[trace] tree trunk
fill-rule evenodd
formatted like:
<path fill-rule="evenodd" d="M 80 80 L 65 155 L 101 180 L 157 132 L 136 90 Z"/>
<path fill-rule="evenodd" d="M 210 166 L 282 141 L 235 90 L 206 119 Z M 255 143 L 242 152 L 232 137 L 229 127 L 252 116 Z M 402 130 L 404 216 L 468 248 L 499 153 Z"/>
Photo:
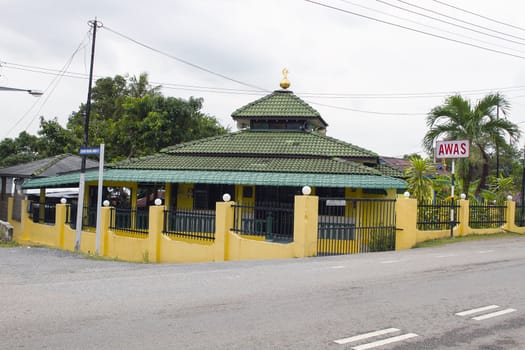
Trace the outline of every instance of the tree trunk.
<path fill-rule="evenodd" d="M 478 196 L 483 188 L 484 188 L 486 184 L 486 180 L 489 174 L 489 158 L 483 147 L 481 145 L 477 145 L 480 150 L 483 160 L 482 171 L 479 184 L 478 185 L 475 191 L 475 196 L 478 197 Z"/>

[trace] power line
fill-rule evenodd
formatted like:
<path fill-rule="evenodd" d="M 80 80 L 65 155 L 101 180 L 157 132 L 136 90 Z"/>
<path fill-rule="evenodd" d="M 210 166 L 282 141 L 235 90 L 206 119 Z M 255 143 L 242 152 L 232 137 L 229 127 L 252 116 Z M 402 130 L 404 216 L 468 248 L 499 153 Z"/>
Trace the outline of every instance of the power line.
<path fill-rule="evenodd" d="M 391 7 L 395 8 L 414 14 L 427 18 L 463 29 L 494 38 L 501 40 L 507 41 L 512 43 L 525 46 L 525 43 L 505 38 L 478 30 L 444 20 L 428 15 L 399 6 L 390 3 L 383 0 L 376 0 L 376 1 L 384 4 Z M 418 7 L 420 6 L 413 5 L 412 6 Z M 398 0 L 396 0 L 402 2 L 404 1 Z M 431 11 L 430 9 L 426 11 Z M 520 39 L 523 40 L 525 39 Z"/>
<path fill-rule="evenodd" d="M 514 25 L 494 19 L 465 9 L 446 3 L 442 1 L 436 0 L 431 0 L 442 5 L 470 14 L 490 21 L 516 29 L 520 30 L 525 31 L 525 28 Z"/>
<path fill-rule="evenodd" d="M 194 68 L 205 72 L 219 77 L 236 83 L 245 86 L 258 90 L 268 92 L 268 90 L 236 79 L 227 76 L 196 64 L 190 62 L 186 60 L 157 49 L 149 45 L 143 43 L 139 41 L 128 36 L 118 32 L 104 25 L 103 28 L 117 35 L 138 45 L 160 54 L 182 63 L 190 66 Z"/>
<path fill-rule="evenodd" d="M 337 11 L 367 19 L 373 21 L 385 24 L 399 28 L 422 34 L 449 41 L 468 46 L 476 48 L 495 53 L 497 53 L 516 58 L 525 59 L 525 56 L 518 55 L 503 51 L 489 48 L 478 45 L 455 39 L 432 33 L 398 24 L 366 15 L 354 12 L 334 6 L 322 3 L 312 0 L 302 0 L 310 3 Z"/>
<path fill-rule="evenodd" d="M 51 81 L 44 91 L 44 95 L 45 97 L 39 108 L 35 113 L 35 115 L 30 121 L 24 130 L 26 131 L 38 116 L 38 115 L 43 107 L 49 99 L 58 85 L 62 75 L 58 74 Z M 63 66 L 61 71 L 63 72 L 67 71 L 73 60 L 78 51 L 86 45 L 86 38 L 90 34 L 88 32 L 74 51 Z M 34 102 L 31 106 L 15 123 L 8 131 L 5 136 L 7 136 L 24 120 L 33 109 L 40 101 L 40 99 Z"/>
<path fill-rule="evenodd" d="M 513 92 L 525 90 L 525 85 L 519 85 L 517 86 L 498 87 L 478 89 L 467 89 L 451 91 L 401 92 L 392 93 L 388 92 L 376 93 L 352 93 L 324 92 L 296 91 L 296 94 L 306 98 L 360 99 L 400 99 L 445 97 L 453 94 L 470 95 L 476 95 L 495 91 L 506 92 Z M 265 92 L 254 90 L 207 86 L 166 82 L 151 81 L 150 83 L 154 85 L 159 85 L 163 88 L 186 91 L 217 93 L 247 95 L 263 95 Z M 0 61 L 0 67 L 51 75 L 81 79 L 88 79 L 88 74 L 70 71 L 64 71 L 48 68 L 2 61 Z M 93 75 L 98 78 L 104 78 L 104 75 Z"/>
<path fill-rule="evenodd" d="M 361 8 L 384 15 L 390 17 L 421 26 L 449 34 L 460 37 L 486 44 L 510 50 L 521 53 L 525 53 L 525 52 L 512 48 L 477 38 L 459 33 L 451 31 L 424 23 L 416 21 L 403 17 L 395 15 L 373 8 L 361 5 L 348 0 L 339 0 L 339 1 Z"/>
<path fill-rule="evenodd" d="M 503 32 L 480 25 L 467 21 L 463 20 L 459 18 L 447 15 L 437 11 L 420 6 L 416 5 L 404 0 L 397 0 L 397 1 L 416 8 L 445 17 L 446 18 L 452 19 L 456 21 L 470 25 L 478 28 L 487 30 L 496 33 L 504 35 L 521 40 L 525 40 L 525 38 L 517 36 Z"/>

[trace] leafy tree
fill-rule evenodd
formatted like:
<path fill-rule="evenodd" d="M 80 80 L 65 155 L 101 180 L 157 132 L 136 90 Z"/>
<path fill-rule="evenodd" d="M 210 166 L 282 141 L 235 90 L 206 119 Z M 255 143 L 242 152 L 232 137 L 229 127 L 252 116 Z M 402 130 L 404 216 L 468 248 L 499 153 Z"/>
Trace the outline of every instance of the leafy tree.
<path fill-rule="evenodd" d="M 428 160 L 418 157 L 409 157 L 410 165 L 406 170 L 406 174 L 408 187 L 408 191 L 420 202 L 428 202 L 432 199 L 433 193 L 433 186 L 431 176 L 434 169 Z"/>
<path fill-rule="evenodd" d="M 208 116 L 201 112 L 203 100 L 194 98 L 187 100 L 171 97 L 164 97 L 160 92 L 160 86 L 150 86 L 146 73 L 137 77 L 126 78 L 118 75 L 114 78 L 98 79 L 93 89 L 92 102 L 92 112 L 90 117 L 89 138 L 91 144 L 106 143 L 106 158 L 110 161 L 141 156 L 154 153 L 165 147 L 183 142 L 225 133 L 226 129 L 220 126 L 216 118 Z M 72 114 L 68 122 L 68 128 L 75 134 L 78 139 L 82 139 L 84 128 L 85 105 L 81 105 L 78 111 Z"/>
<path fill-rule="evenodd" d="M 471 102 L 458 95 L 452 96 L 446 99 L 445 103 L 432 109 L 427 116 L 427 124 L 429 129 L 424 138 L 423 143 L 428 152 L 432 152 L 434 143 L 439 137 L 447 140 L 464 139 L 469 139 L 471 143 L 471 159 L 460 159 L 458 172 L 462 186 L 462 192 L 467 193 L 471 183 L 476 178 L 480 179 L 475 191 L 475 196 L 479 196 L 481 190 L 485 188 L 490 169 L 490 158 L 496 144 L 505 149 L 509 148 L 505 136 L 514 141 L 518 139 L 521 133 L 517 125 L 504 118 L 496 118 L 496 109 L 498 105 L 503 116 L 507 115 L 510 108 L 509 102 L 500 94 L 489 94 L 472 106 Z"/>
<path fill-rule="evenodd" d="M 3 140 L 0 143 L 0 167 L 7 167 L 36 160 L 40 158 L 38 150 L 38 137 L 31 135 L 24 131 L 19 134 L 18 138 L 12 139 L 8 138 Z"/>
<path fill-rule="evenodd" d="M 39 156 L 43 158 L 66 153 L 77 153 L 80 145 L 80 140 L 77 139 L 72 132 L 62 127 L 58 122 L 57 118 L 47 121 L 41 116 L 40 123 L 40 128 L 38 132 L 40 136 L 38 140 L 38 150 Z"/>

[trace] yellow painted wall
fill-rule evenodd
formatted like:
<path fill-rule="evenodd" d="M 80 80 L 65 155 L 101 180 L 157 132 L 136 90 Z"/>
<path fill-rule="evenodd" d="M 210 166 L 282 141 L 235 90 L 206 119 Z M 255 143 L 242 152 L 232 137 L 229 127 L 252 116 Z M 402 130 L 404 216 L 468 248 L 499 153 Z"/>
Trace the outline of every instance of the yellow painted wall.
<path fill-rule="evenodd" d="M 193 184 L 179 184 L 178 186 L 177 197 L 177 205 L 178 209 L 193 209 Z"/>
<path fill-rule="evenodd" d="M 242 237 L 230 231 L 234 220 L 232 202 L 217 202 L 215 242 L 204 242 L 197 240 L 172 238 L 162 234 L 164 206 L 150 206 L 149 234 L 133 236 L 109 230 L 110 208 L 102 208 L 101 255 L 126 261 L 172 263 L 259 259 L 279 259 L 312 256 L 317 255 L 317 238 L 318 202 L 316 196 L 295 196 L 294 241 L 287 244 L 269 242 L 251 237 Z M 75 243 L 75 231 L 65 224 L 66 205 L 57 205 L 57 221 L 55 225 L 48 225 L 32 222 L 26 213 L 27 201 L 22 204 L 22 223 L 12 223 L 17 226 L 14 236 L 15 240 L 26 243 L 45 245 L 73 251 Z M 417 200 L 406 198 L 399 198 L 397 202 L 397 229 L 396 249 L 405 249 L 413 247 L 416 242 L 450 236 L 450 230 L 432 231 L 420 231 L 416 229 L 417 215 Z M 96 240 L 95 233 L 82 231 L 80 249 L 83 253 L 94 254 Z M 489 234 L 503 231 L 500 229 L 473 229 L 458 225 L 453 234 Z M 342 253 L 359 252 L 362 247 L 358 247 L 354 241 L 348 246 L 341 246 L 341 241 L 327 240 L 323 243 L 339 245 Z M 513 202 L 509 202 L 507 218 L 511 218 L 512 222 L 506 225 L 507 229 L 511 228 L 515 232 L 519 229 L 525 234 L 525 228 L 519 228 L 513 224 Z M 461 215 L 468 217 L 468 201 L 463 201 L 460 205 Z"/>

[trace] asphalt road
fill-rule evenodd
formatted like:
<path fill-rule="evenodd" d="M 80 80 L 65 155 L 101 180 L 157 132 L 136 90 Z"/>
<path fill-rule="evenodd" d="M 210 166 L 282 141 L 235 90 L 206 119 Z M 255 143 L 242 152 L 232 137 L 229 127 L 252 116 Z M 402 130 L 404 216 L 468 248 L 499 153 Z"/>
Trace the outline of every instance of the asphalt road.
<path fill-rule="evenodd" d="M 459 243 L 442 247 L 345 256 L 273 261 L 260 261 L 173 265 L 135 264 L 87 259 L 70 253 L 42 248 L 0 248 L 0 349 L 334 349 L 506 349 L 525 349 L 525 237 L 517 238 Z"/>

